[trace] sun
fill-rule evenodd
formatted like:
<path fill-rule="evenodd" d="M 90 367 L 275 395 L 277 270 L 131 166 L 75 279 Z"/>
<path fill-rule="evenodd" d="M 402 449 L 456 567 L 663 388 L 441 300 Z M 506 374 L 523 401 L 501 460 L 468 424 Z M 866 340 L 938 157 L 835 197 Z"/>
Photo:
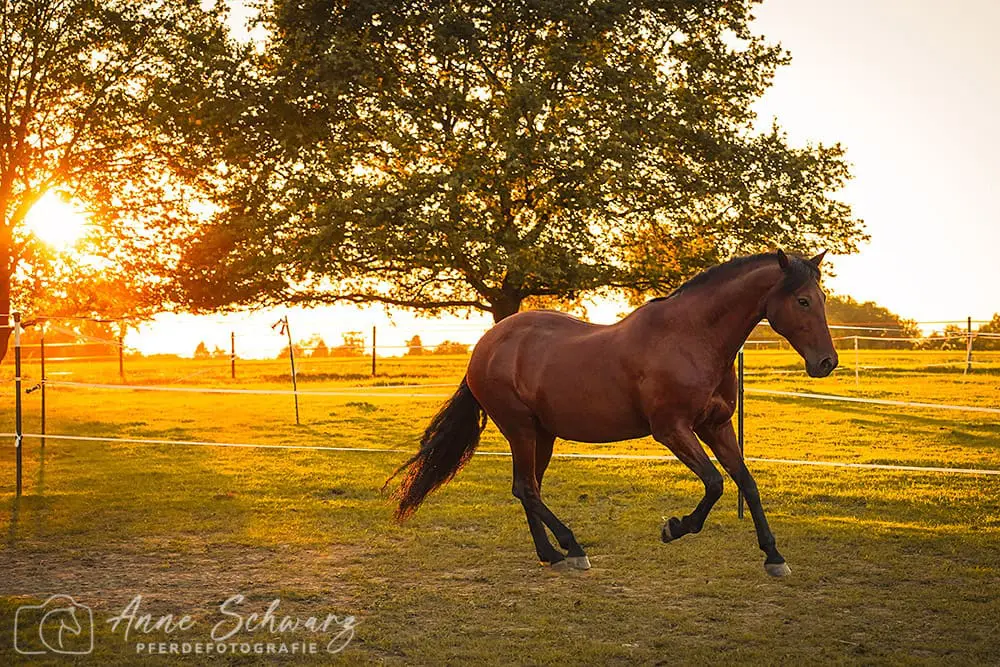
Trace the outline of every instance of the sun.
<path fill-rule="evenodd" d="M 88 216 L 78 202 L 64 200 L 58 193 L 49 190 L 31 208 L 25 218 L 25 225 L 28 231 L 45 244 L 59 251 L 67 250 L 76 244 L 87 232 Z"/>

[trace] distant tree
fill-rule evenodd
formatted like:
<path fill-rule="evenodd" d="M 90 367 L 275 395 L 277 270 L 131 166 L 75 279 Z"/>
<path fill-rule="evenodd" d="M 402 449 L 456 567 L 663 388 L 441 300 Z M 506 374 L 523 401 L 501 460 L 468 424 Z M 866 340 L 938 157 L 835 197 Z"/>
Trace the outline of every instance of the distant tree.
<path fill-rule="evenodd" d="M 305 350 L 306 352 L 304 345 L 305 341 L 299 341 L 293 345 L 294 356 L 298 359 L 306 357 Z M 285 345 L 276 356 L 276 359 L 288 359 L 289 355 L 289 346 Z"/>
<path fill-rule="evenodd" d="M 937 341 L 940 350 L 946 350 L 965 349 L 967 346 L 967 330 L 958 326 L 953 324 L 948 324 L 940 335 L 946 339 L 942 341 Z"/>
<path fill-rule="evenodd" d="M 870 340 L 881 338 L 906 338 L 917 339 L 922 336 L 921 330 L 913 320 L 906 319 L 872 301 L 859 302 L 851 297 L 830 294 L 826 303 L 827 321 L 841 325 L 855 324 L 865 328 L 837 330 L 835 336 L 851 336 L 856 335 L 866 340 L 859 340 L 859 347 L 880 349 L 893 348 L 912 348 L 918 343 L 914 341 Z"/>
<path fill-rule="evenodd" d="M 194 359 L 208 359 L 210 355 L 209 351 L 204 341 L 201 341 L 197 346 L 194 352 Z"/>
<path fill-rule="evenodd" d="M 324 340 L 317 335 L 314 343 L 312 346 L 312 350 L 310 356 L 316 358 L 325 358 L 330 356 L 330 351 Z"/>
<path fill-rule="evenodd" d="M 406 355 L 410 356 L 416 356 L 423 355 L 425 351 L 421 339 L 419 335 L 415 335 L 406 343 L 408 348 Z"/>
<path fill-rule="evenodd" d="M 313 334 L 308 339 L 300 341 L 298 345 L 302 352 L 308 354 L 308 356 L 317 358 L 330 356 L 330 350 L 320 334 Z"/>
<path fill-rule="evenodd" d="M 977 333 L 984 334 L 992 334 L 998 336 L 997 338 L 989 337 L 978 337 L 973 340 L 973 350 L 1000 350 L 1000 313 L 994 314 L 990 322 L 983 324 L 978 328 Z"/>
<path fill-rule="evenodd" d="M 272 36 L 247 82 L 246 107 L 217 130 L 228 167 L 218 217 L 198 231 L 184 251 L 178 298 L 194 307 L 208 308 L 235 304 L 371 302 L 429 310 L 478 309 L 500 321 L 534 297 L 574 298 L 581 292 L 627 290 L 639 294 L 668 289 L 692 273 L 732 255 L 769 248 L 853 250 L 865 234 L 847 204 L 831 197 L 851 176 L 840 145 L 793 147 L 778 126 L 757 133 L 753 108 L 789 55 L 751 30 L 753 0 L 708 0 L 498 3 L 493 0 L 337 3 L 321 0 L 275 0 L 262 17 Z"/>
<path fill-rule="evenodd" d="M 113 293 L 140 295 L 152 303 L 162 298 L 160 273 L 150 269 L 173 253 L 161 251 L 194 220 L 190 185 L 203 176 L 197 166 L 204 153 L 193 130 L 202 106 L 216 108 L 205 91 L 222 87 L 223 71 L 236 71 L 239 53 L 228 39 L 223 4 L 205 9 L 189 0 L 162 0 L 154 4 L 123 0 L 6 0 L 0 3 L 0 210 L 0 314 L 16 309 L 37 311 L 31 298 L 67 288 L 99 297 L 105 289 L 80 285 L 88 276 L 117 287 Z M 49 191 L 85 202 L 93 229 L 73 257 L 60 256 L 31 235 L 24 223 L 29 210 Z M 0 355 L 11 330 L 0 325 Z M 158 230 L 157 242 L 151 242 L 153 228 Z"/>
<path fill-rule="evenodd" d="M 210 356 L 214 359 L 224 359 L 229 357 L 229 353 L 217 345 L 213 349 Z"/>
<path fill-rule="evenodd" d="M 434 349 L 434 354 L 443 355 L 467 355 L 469 352 L 470 346 L 466 344 L 446 340 L 439 344 Z"/>
<path fill-rule="evenodd" d="M 364 333 L 353 330 L 352 332 L 346 332 L 342 334 L 343 343 L 339 346 L 335 347 L 330 350 L 330 356 L 342 357 L 349 356 L 362 356 L 366 353 Z"/>

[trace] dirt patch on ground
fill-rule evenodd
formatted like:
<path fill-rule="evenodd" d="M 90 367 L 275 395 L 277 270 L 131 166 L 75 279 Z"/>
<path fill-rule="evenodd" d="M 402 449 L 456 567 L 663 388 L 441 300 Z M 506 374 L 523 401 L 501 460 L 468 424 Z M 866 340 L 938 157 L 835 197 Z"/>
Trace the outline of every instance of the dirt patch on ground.
<path fill-rule="evenodd" d="M 345 547 L 321 550 L 289 546 L 266 548 L 257 546 L 211 545 L 193 540 L 160 544 L 151 541 L 123 544 L 110 544 L 100 549 L 45 551 L 22 547 L 3 550 L 5 576 L 0 583 L 0 596 L 44 598 L 51 594 L 64 593 L 98 610 L 119 610 L 136 595 L 142 595 L 143 611 L 163 613 L 197 613 L 218 609 L 219 604 L 236 594 L 244 595 L 247 604 L 281 598 L 283 608 L 336 605 L 343 613 L 349 612 L 353 596 L 346 574 L 349 568 L 359 563 L 360 555 Z"/>

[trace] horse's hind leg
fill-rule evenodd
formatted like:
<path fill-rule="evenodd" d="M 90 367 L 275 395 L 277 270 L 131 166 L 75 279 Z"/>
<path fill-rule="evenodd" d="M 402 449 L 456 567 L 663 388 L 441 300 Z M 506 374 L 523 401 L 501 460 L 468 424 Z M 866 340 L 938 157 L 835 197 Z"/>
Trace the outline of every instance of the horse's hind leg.
<path fill-rule="evenodd" d="M 567 560 L 571 566 L 580 569 L 590 569 L 590 563 L 584 551 L 577 541 L 571 530 L 554 515 L 540 499 L 542 480 L 552 456 L 555 437 L 539 426 L 536 425 L 535 474 L 538 490 L 540 507 L 539 514 L 545 524 L 553 533 L 562 548 L 567 550 Z"/>
<path fill-rule="evenodd" d="M 590 565 L 572 533 L 541 501 L 539 470 L 544 471 L 550 457 L 554 438 L 537 426 L 533 417 L 525 410 L 518 420 L 493 418 L 511 446 L 513 461 L 513 479 L 512 494 L 520 500 L 525 513 L 530 532 L 540 561 L 555 566 L 563 565 L 586 569 Z M 549 542 L 545 527 L 550 528 L 562 547 L 570 551 L 568 559 Z"/>
<path fill-rule="evenodd" d="M 723 478 L 706 454 L 693 432 L 684 426 L 673 429 L 665 430 L 657 430 L 654 434 L 655 439 L 665 445 L 702 480 L 705 488 L 705 494 L 693 512 L 681 518 L 672 517 L 661 527 L 661 539 L 665 542 L 670 542 L 690 533 L 700 532 L 710 511 L 723 492 Z"/>
<path fill-rule="evenodd" d="M 521 501 L 539 561 L 552 565 L 563 562 L 565 558 L 549 541 L 544 524 L 533 507 L 532 498 L 539 495 L 535 470 L 536 434 L 534 426 L 534 419 L 529 410 L 518 402 L 510 401 L 491 406 L 490 415 L 510 445 L 513 462 L 513 477 L 512 494 Z"/>

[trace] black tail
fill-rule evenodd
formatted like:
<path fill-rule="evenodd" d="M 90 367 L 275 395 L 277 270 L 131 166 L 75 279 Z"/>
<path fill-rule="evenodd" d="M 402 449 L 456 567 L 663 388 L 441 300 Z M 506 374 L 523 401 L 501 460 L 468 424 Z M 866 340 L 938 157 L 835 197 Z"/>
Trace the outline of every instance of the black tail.
<path fill-rule="evenodd" d="M 394 515 L 399 520 L 404 520 L 414 513 L 427 495 L 438 487 L 451 480 L 474 453 L 487 422 L 487 415 L 474 396 L 463 378 L 459 388 L 435 416 L 423 435 L 419 452 L 396 470 L 386 485 L 401 472 L 405 472 L 402 482 L 392 496 L 400 503 Z"/>

